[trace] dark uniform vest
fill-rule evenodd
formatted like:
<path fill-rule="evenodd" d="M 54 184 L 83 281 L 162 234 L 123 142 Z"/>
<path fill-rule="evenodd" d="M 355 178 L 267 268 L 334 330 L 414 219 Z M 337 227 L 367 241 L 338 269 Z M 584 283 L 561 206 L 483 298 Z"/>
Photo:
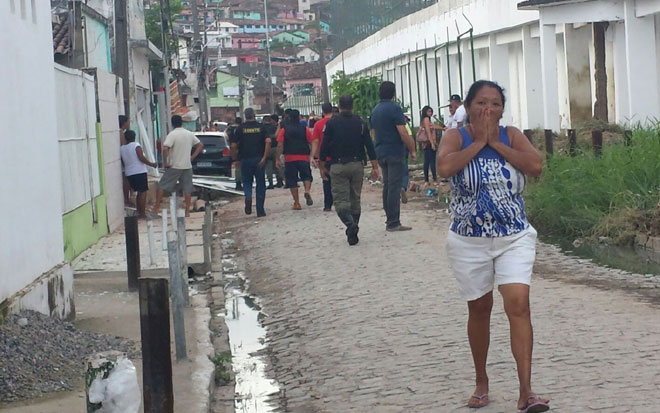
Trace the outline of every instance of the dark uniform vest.
<path fill-rule="evenodd" d="M 310 155 L 310 150 L 309 145 L 307 141 L 306 128 L 304 125 L 297 123 L 289 122 L 284 125 L 285 135 L 284 133 L 283 153 L 286 155 Z"/>

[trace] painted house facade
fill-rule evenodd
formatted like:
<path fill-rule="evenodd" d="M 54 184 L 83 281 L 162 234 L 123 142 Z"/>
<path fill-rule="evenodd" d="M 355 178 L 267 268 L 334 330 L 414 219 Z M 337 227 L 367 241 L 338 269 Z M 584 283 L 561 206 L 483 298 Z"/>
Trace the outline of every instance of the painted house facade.
<path fill-rule="evenodd" d="M 370 75 L 393 81 L 397 84 L 397 96 L 416 113 L 427 103 L 435 108 L 445 106 L 450 95 L 456 93 L 464 96 L 473 80 L 484 78 L 495 80 L 507 90 L 507 105 L 502 122 L 527 129 L 539 127 L 556 131 L 574 126 L 591 118 L 596 100 L 596 54 L 604 55 L 603 65 L 606 76 L 607 117 L 609 121 L 621 124 L 649 123 L 660 116 L 660 95 L 658 82 L 660 62 L 660 2 L 648 0 L 545 0 L 515 1 L 460 0 L 441 2 L 398 20 L 335 57 L 326 67 L 328 81 L 339 70 L 355 76 Z M 470 47 L 469 34 L 457 39 L 456 24 L 461 33 L 472 30 L 474 49 Z M 594 44 L 594 32 L 600 28 L 603 32 L 603 44 Z"/>

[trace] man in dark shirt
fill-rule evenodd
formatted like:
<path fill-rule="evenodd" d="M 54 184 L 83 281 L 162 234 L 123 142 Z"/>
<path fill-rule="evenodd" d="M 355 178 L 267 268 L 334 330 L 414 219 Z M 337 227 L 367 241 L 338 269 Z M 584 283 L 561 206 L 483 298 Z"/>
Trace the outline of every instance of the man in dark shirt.
<path fill-rule="evenodd" d="M 400 106 L 393 101 L 395 94 L 395 86 L 393 82 L 386 81 L 381 84 L 379 92 L 381 100 L 379 104 L 373 109 L 371 117 L 371 125 L 375 132 L 375 149 L 382 172 L 383 180 L 383 207 L 387 215 L 386 231 L 406 231 L 412 228 L 400 224 L 400 197 L 405 165 L 405 147 L 409 150 L 413 161 L 416 160 L 415 142 L 405 128 L 405 121 L 403 112 Z"/>
<path fill-rule="evenodd" d="M 378 164 L 373 144 L 367 126 L 361 118 L 353 114 L 353 98 L 349 95 L 340 97 L 339 101 L 340 113 L 326 122 L 320 154 L 320 168 L 323 179 L 327 176 L 326 163 L 328 157 L 332 159 L 330 170 L 332 193 L 336 212 L 341 221 L 347 226 L 346 234 L 349 245 L 355 245 L 359 242 L 358 233 L 359 229 L 358 225 L 361 213 L 360 198 L 364 175 L 365 147 L 372 164 L 372 179 L 378 179 Z"/>
<path fill-rule="evenodd" d="M 271 148 L 269 154 L 266 165 L 266 176 L 268 183 L 267 189 L 272 189 L 276 186 L 281 188 L 283 185 L 283 174 L 280 168 L 275 168 L 276 160 L 276 145 L 271 144 Z M 263 118 L 262 123 L 267 133 L 267 136 L 274 142 L 276 138 L 276 133 L 278 126 L 277 115 L 265 115 Z M 277 179 L 277 185 L 274 185 L 273 178 L 274 173 Z"/>
<path fill-rule="evenodd" d="M 232 157 L 235 161 L 239 161 L 242 175 L 242 183 L 245 199 L 245 214 L 252 214 L 252 190 L 253 180 L 256 179 L 256 202 L 257 216 L 260 217 L 266 216 L 264 207 L 266 191 L 265 178 L 265 171 L 264 167 L 270 150 L 271 142 L 264 127 L 255 120 L 255 111 L 251 108 L 247 108 L 244 113 L 245 117 L 245 121 L 235 131 L 231 144 Z"/>
<path fill-rule="evenodd" d="M 294 201 L 293 210 L 302 210 L 299 200 L 298 182 L 302 180 L 304 188 L 304 195 L 307 206 L 313 205 L 311 194 L 312 175 L 310 165 L 314 159 L 313 154 L 316 150 L 317 142 L 313 140 L 311 132 L 306 126 L 300 123 L 300 115 L 298 110 L 292 110 L 279 130 L 277 138 L 277 168 L 281 167 L 280 155 L 284 154 L 285 162 L 284 166 L 286 187 L 290 189 Z"/>

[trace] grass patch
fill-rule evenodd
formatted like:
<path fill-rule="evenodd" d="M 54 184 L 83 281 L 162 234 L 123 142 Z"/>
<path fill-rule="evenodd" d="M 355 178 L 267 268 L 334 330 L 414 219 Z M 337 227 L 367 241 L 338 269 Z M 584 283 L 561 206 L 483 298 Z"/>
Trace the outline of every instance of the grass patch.
<path fill-rule="evenodd" d="M 227 351 L 216 354 L 214 357 L 208 357 L 215 366 L 214 377 L 215 383 L 219 386 L 223 386 L 229 384 L 231 380 L 230 370 L 232 357 L 230 351 Z"/>
<path fill-rule="evenodd" d="M 604 143 L 602 157 L 596 158 L 586 141 L 579 142 L 577 157 L 571 157 L 564 151 L 559 152 L 548 160 L 541 177 L 531 181 L 525 195 L 528 216 L 533 225 L 547 234 L 568 237 L 606 237 L 616 244 L 631 244 L 637 231 L 657 232 L 660 228 L 657 208 L 660 188 L 660 124 L 647 129 L 634 128 L 631 147 L 626 147 L 618 138 Z M 611 128 L 612 133 L 618 133 L 618 129 Z"/>

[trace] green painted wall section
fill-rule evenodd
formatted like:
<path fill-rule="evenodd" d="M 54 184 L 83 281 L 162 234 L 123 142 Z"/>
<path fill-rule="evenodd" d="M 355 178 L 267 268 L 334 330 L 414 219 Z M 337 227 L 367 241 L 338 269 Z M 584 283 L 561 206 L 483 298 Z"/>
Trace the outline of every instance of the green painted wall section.
<path fill-rule="evenodd" d="M 63 215 L 64 251 L 65 259 L 70 261 L 94 244 L 102 237 L 108 233 L 106 187 L 103 152 L 102 129 L 100 123 L 96 123 L 96 129 L 97 147 L 98 151 L 99 177 L 101 189 L 101 194 L 89 202 L 68 213 Z M 92 205 L 92 201 L 96 209 L 96 223 L 94 220 Z"/>
<path fill-rule="evenodd" d="M 88 202 L 75 210 L 63 215 L 64 249 L 65 260 L 70 261 L 94 244 L 102 237 L 108 233 L 106 198 L 104 194 L 94 198 L 97 214 L 97 222 L 93 222 L 92 207 L 92 202 Z"/>
<path fill-rule="evenodd" d="M 239 87 L 239 80 L 238 76 L 219 71 L 216 71 L 216 81 L 217 87 L 209 90 L 208 94 L 210 105 L 210 107 L 215 107 L 219 108 L 228 107 L 239 107 L 239 98 L 224 97 L 223 90 L 226 87 Z M 244 107 L 248 108 L 247 97 L 247 93 L 244 99 Z"/>

